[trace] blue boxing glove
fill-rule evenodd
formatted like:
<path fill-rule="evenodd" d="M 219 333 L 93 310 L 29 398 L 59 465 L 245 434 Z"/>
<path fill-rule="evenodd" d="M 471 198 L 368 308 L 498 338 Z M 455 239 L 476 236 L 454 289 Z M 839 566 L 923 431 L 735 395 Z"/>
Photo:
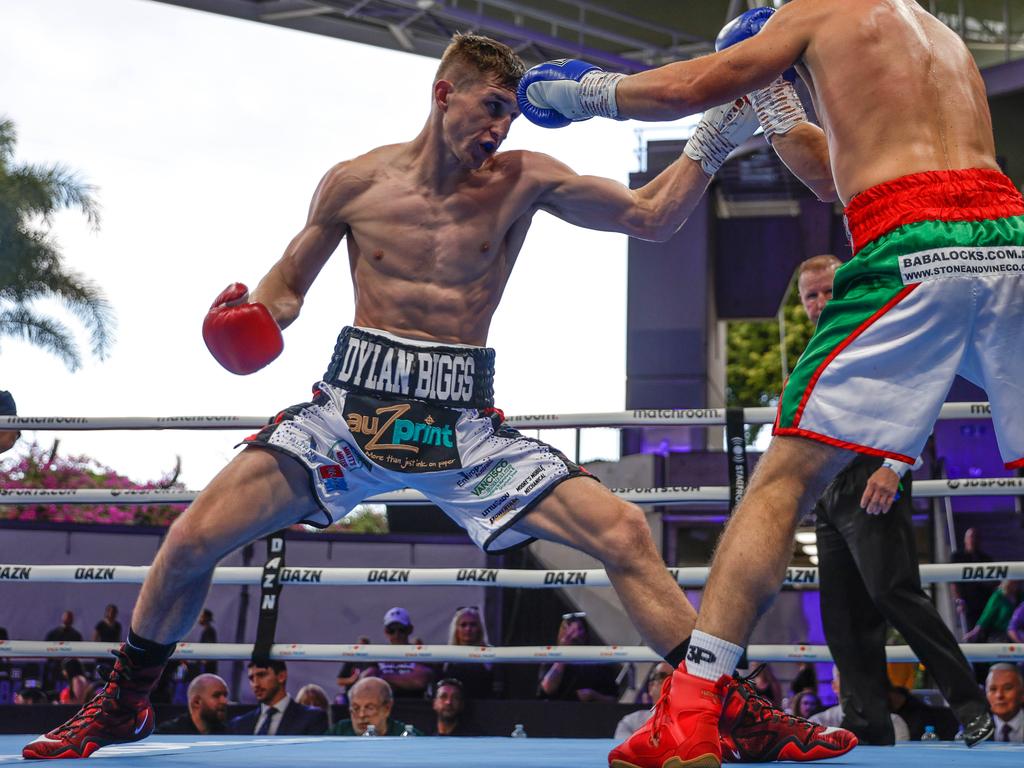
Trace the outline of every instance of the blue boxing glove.
<path fill-rule="evenodd" d="M 615 86 L 626 75 L 606 72 L 594 65 L 577 59 L 562 59 L 546 62 L 531 68 L 522 76 L 517 89 L 517 100 L 522 114 L 535 124 L 549 128 L 558 128 L 596 116 L 617 118 L 618 113 L 615 97 Z"/>
<path fill-rule="evenodd" d="M 757 90 L 748 95 L 768 142 L 777 134 L 785 134 L 798 124 L 807 120 L 806 112 L 793 84 L 796 78 L 796 71 L 791 67 L 765 88 Z M 748 11 L 735 18 L 723 28 L 716 39 L 716 50 L 720 51 L 757 35 L 775 12 L 774 8 L 760 7 Z"/>

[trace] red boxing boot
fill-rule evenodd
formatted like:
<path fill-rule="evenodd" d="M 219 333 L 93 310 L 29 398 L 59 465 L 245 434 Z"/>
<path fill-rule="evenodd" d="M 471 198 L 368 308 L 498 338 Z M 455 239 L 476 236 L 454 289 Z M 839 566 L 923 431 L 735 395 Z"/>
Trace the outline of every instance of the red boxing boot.
<path fill-rule="evenodd" d="M 691 675 L 678 668 L 663 685 L 662 692 L 651 716 L 645 725 L 609 754 L 609 768 L 721 768 L 721 748 L 718 726 L 723 700 L 733 680 L 725 675 L 716 682 Z"/>
<path fill-rule="evenodd" d="M 146 738 L 155 729 L 155 713 L 149 701 L 149 693 L 160 678 L 164 665 L 143 668 L 134 666 L 122 649 L 114 652 L 118 659 L 103 689 L 84 705 L 80 711 L 64 724 L 46 733 L 24 747 L 22 755 L 26 759 L 52 759 L 87 758 L 99 748 L 112 744 L 130 743 Z"/>
<path fill-rule="evenodd" d="M 851 732 L 841 728 L 823 726 L 785 712 L 760 695 L 751 680 L 759 672 L 760 668 L 748 677 L 728 680 L 720 724 L 722 739 L 721 743 L 723 762 L 813 761 L 841 756 L 857 745 L 859 739 Z"/>

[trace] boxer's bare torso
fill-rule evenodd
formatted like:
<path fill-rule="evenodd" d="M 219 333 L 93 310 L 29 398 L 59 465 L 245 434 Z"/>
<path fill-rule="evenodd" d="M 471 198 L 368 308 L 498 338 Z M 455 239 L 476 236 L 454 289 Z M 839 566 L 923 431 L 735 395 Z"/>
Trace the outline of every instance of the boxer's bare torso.
<path fill-rule="evenodd" d="M 777 11 L 759 34 L 713 56 L 673 64 L 622 80 L 617 91 L 620 112 L 643 119 L 667 119 L 704 108 L 768 85 L 781 70 L 795 64 L 811 91 L 820 123 L 827 136 L 836 189 L 844 202 L 870 186 L 915 172 L 965 168 L 997 168 L 990 117 L 982 78 L 964 42 L 912 0 L 793 0 Z"/>
<path fill-rule="evenodd" d="M 411 142 L 381 147 L 332 168 L 323 178 L 313 198 L 307 222 L 251 296 L 265 305 L 282 328 L 296 318 L 307 290 L 342 238 L 346 239 L 356 299 L 354 324 L 417 339 L 484 346 L 490 323 L 535 213 L 543 209 L 572 224 L 649 239 L 666 239 L 681 226 L 709 183 L 699 164 L 683 156 L 644 187 L 634 190 L 608 179 L 579 175 L 551 156 L 527 151 L 497 152 L 518 112 L 514 94 L 485 79 L 445 94 L 444 111 L 436 103 L 424 129 Z"/>

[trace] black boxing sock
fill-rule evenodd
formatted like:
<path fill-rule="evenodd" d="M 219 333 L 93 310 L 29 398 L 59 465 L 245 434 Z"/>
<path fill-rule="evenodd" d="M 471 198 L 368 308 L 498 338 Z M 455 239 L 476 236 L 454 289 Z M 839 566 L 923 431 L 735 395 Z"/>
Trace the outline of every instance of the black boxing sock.
<path fill-rule="evenodd" d="M 162 666 L 168 662 L 176 647 L 176 643 L 162 644 L 140 637 L 130 627 L 128 637 L 123 647 L 124 651 L 135 666 L 144 667 Z"/>
<path fill-rule="evenodd" d="M 663 656 L 666 662 L 675 669 L 679 667 L 684 662 L 691 638 L 687 637 L 681 643 L 668 653 Z"/>

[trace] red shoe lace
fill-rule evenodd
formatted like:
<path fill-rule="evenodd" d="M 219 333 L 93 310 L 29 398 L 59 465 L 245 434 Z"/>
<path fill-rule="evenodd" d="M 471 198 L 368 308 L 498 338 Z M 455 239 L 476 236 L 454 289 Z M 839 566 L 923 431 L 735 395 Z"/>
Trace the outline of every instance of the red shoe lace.
<path fill-rule="evenodd" d="M 658 746 L 657 741 L 661 725 L 666 720 L 670 720 L 670 711 L 669 702 L 672 676 L 670 674 L 663 683 L 660 695 L 654 706 L 650 720 L 652 726 L 649 733 L 648 739 L 652 746 Z"/>

